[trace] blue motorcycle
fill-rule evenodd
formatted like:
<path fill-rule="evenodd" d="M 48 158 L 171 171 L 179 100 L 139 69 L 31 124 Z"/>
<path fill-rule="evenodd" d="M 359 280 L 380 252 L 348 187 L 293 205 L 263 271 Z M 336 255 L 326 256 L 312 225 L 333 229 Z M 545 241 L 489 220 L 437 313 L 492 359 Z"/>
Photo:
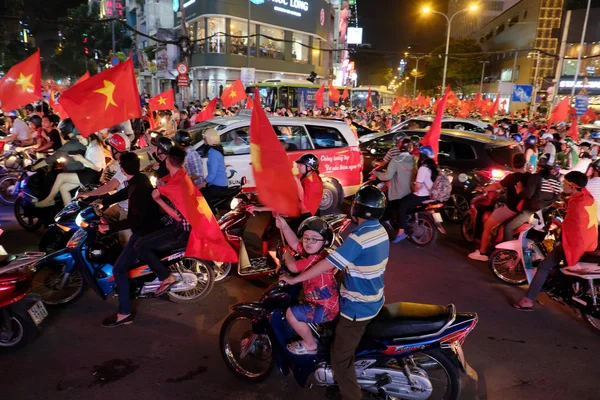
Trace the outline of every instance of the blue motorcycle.
<path fill-rule="evenodd" d="M 466 337 L 479 320 L 476 313 L 457 313 L 454 305 L 443 306 L 408 303 L 387 304 L 368 326 L 356 353 L 355 367 L 359 386 L 372 398 L 386 400 L 394 398 L 409 399 L 458 399 L 461 394 L 461 371 L 476 379 L 476 374 L 465 361 L 462 346 Z M 278 283 L 270 286 L 257 302 L 241 303 L 232 307 L 233 311 L 223 323 L 220 334 L 220 346 L 222 355 L 229 369 L 238 377 L 251 382 L 262 381 L 268 377 L 274 363 L 285 376 L 291 372 L 300 386 L 305 386 L 307 382 L 335 390 L 335 378 L 331 369 L 329 349 L 334 336 L 335 322 L 330 322 L 319 325 L 309 324 L 318 345 L 317 355 L 296 355 L 289 352 L 286 345 L 299 338 L 286 321 L 285 310 L 294 303 L 299 288 Z"/>
<path fill-rule="evenodd" d="M 83 294 L 85 283 L 93 288 L 98 295 L 105 299 L 115 290 L 116 284 L 112 271 L 114 264 L 122 250 L 117 233 L 101 234 L 97 229 L 103 215 L 98 205 L 93 204 L 80 212 L 75 221 L 79 228 L 68 242 L 65 248 L 44 257 L 34 265 L 37 271 L 33 283 L 33 291 L 40 294 L 43 302 L 50 306 L 62 306 L 73 302 Z M 171 301 L 179 303 L 191 303 L 200 301 L 209 294 L 214 284 L 214 272 L 210 265 L 199 259 L 185 257 L 185 248 L 165 252 L 161 257 L 162 261 L 179 281 L 168 290 L 167 295 Z M 132 298 L 153 297 L 160 284 L 159 280 L 149 267 L 142 262 L 138 262 L 129 270 L 129 284 Z"/>
<path fill-rule="evenodd" d="M 68 242 L 73 235 L 79 228 L 76 223 L 76 217 L 82 209 L 88 206 L 88 202 L 81 200 L 73 200 L 54 216 L 54 221 L 42 235 L 39 244 L 39 251 L 50 254 L 61 249 L 65 248 Z"/>

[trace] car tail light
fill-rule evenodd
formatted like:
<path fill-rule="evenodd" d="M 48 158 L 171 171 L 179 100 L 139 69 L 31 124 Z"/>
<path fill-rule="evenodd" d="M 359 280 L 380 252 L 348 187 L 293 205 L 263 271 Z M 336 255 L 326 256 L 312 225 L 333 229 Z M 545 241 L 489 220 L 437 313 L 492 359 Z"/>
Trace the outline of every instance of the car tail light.
<path fill-rule="evenodd" d="M 509 174 L 511 173 L 508 171 L 503 170 L 499 169 L 493 169 L 489 170 L 481 170 L 477 173 L 487 179 L 497 181 L 501 180 Z"/>

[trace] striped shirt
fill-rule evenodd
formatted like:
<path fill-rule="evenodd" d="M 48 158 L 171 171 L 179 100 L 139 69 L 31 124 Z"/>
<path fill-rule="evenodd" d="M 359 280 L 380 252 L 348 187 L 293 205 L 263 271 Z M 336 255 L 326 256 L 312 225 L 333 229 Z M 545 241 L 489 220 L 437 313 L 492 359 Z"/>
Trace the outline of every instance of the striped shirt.
<path fill-rule="evenodd" d="M 401 151 L 400 147 L 394 146 L 393 147 L 389 149 L 384 157 L 384 162 L 388 162 L 395 158 L 396 156 L 400 155 Z"/>
<path fill-rule="evenodd" d="M 384 303 L 384 274 L 389 255 L 389 237 L 379 221 L 365 221 L 353 230 L 343 245 L 330 254 L 327 259 L 339 269 L 345 270 L 344 281 L 340 289 L 340 314 L 345 318 L 350 320 L 363 321 L 371 319 L 377 315 Z"/>

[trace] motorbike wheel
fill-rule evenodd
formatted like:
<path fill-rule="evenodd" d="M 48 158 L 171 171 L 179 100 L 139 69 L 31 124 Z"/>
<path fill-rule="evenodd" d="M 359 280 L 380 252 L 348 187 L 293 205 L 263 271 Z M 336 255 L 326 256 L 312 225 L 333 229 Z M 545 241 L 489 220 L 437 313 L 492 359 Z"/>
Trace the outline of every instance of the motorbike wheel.
<path fill-rule="evenodd" d="M 586 313 L 582 313 L 584 319 L 590 326 L 590 327 L 594 329 L 596 333 L 600 334 L 600 318 L 592 316 L 592 315 Z M 588 289 L 588 291 L 591 298 L 592 293 L 592 290 L 596 291 L 596 296 L 600 296 L 600 286 L 596 285 L 594 285 L 593 289 L 592 288 Z"/>
<path fill-rule="evenodd" d="M 26 231 L 33 232 L 38 230 L 43 224 L 43 220 L 38 216 L 32 215 L 27 210 L 28 205 L 24 201 L 22 196 L 16 199 L 14 206 L 14 213 L 17 221 Z M 33 207 L 33 205 L 30 206 Z"/>
<path fill-rule="evenodd" d="M 0 202 L 7 205 L 11 205 L 15 203 L 18 197 L 15 193 L 15 186 L 18 182 L 18 178 L 16 176 L 12 176 L 8 175 L 10 176 L 6 176 L 0 180 Z"/>
<path fill-rule="evenodd" d="M 474 226 L 472 218 L 471 214 L 470 216 L 468 213 L 462 221 L 461 226 L 461 234 L 463 238 L 466 242 L 471 243 L 475 242 L 474 231 Z"/>
<path fill-rule="evenodd" d="M 231 274 L 233 263 L 229 262 L 217 262 L 213 261 L 213 270 L 215 274 L 215 279 L 214 277 L 215 282 L 221 282 L 227 280 L 231 275 Z"/>
<path fill-rule="evenodd" d="M 179 273 L 191 273 L 195 275 L 197 279 L 196 286 L 191 290 L 176 292 L 169 291 L 168 296 L 170 300 L 176 303 L 194 303 L 206 298 L 214 286 L 215 278 L 213 268 L 212 268 L 204 262 L 198 259 L 186 257 L 171 265 L 170 268 L 171 273 L 177 277 Z"/>
<path fill-rule="evenodd" d="M 0 320 L 0 353 L 4 353 L 22 348 L 32 341 L 36 336 L 38 332 L 36 325 L 27 313 L 21 313 L 14 312 L 4 314 L 9 315 L 10 319 L 8 322 L 11 326 L 12 333 L 5 332 L 3 327 L 5 321 Z"/>
<path fill-rule="evenodd" d="M 235 376 L 249 382 L 259 382 L 267 379 L 274 365 L 273 348 L 270 337 L 266 334 L 255 335 L 252 329 L 253 319 L 253 315 L 243 311 L 236 311 L 229 315 L 224 321 L 220 331 L 220 350 L 226 365 Z"/>
<path fill-rule="evenodd" d="M 459 400 L 461 389 L 461 381 L 460 374 L 456 365 L 446 353 L 440 349 L 435 349 L 416 353 L 408 357 L 408 361 L 412 362 L 416 367 L 420 368 L 426 372 L 432 385 L 433 389 L 432 396 L 428 399 Z"/>
<path fill-rule="evenodd" d="M 418 222 L 414 220 L 414 216 L 411 217 L 410 224 L 410 233 L 407 238 L 413 243 L 420 246 L 427 246 L 436 241 L 438 234 L 437 228 L 431 218 L 421 215 Z"/>
<path fill-rule="evenodd" d="M 491 255 L 488 260 L 488 265 L 494 276 L 506 283 L 513 285 L 521 285 L 527 282 L 527 279 L 522 261 L 520 260 L 516 251 L 504 249 L 496 249 Z"/>
<path fill-rule="evenodd" d="M 79 270 L 75 269 L 69 277 L 65 285 L 62 289 L 58 288 L 64 276 L 64 266 L 61 264 L 55 264 L 43 268 L 35 273 L 32 285 L 32 291 L 40 295 L 42 300 L 45 305 L 57 307 L 64 306 L 73 302 L 79 298 L 84 293 L 84 283 L 83 278 Z"/>
<path fill-rule="evenodd" d="M 449 199 L 445 202 L 443 210 L 445 216 L 448 221 L 455 223 L 459 223 L 465 218 L 468 213 L 469 207 L 469 200 L 462 195 L 458 194 L 452 194 Z"/>
<path fill-rule="evenodd" d="M 39 247 L 39 251 L 49 254 L 65 248 L 71 235 L 64 232 L 58 228 L 51 227 L 43 233 L 40 239 Z"/>

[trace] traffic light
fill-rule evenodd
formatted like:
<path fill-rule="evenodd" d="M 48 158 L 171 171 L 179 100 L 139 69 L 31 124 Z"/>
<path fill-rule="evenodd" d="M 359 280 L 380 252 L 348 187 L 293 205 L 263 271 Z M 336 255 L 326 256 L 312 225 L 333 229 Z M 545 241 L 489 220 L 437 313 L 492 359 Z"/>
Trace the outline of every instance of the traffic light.
<path fill-rule="evenodd" d="M 83 35 L 82 33 L 82 41 L 85 47 L 84 48 L 84 53 L 87 55 L 89 55 L 89 48 L 87 46 L 88 40 L 88 36 L 85 32 Z"/>

